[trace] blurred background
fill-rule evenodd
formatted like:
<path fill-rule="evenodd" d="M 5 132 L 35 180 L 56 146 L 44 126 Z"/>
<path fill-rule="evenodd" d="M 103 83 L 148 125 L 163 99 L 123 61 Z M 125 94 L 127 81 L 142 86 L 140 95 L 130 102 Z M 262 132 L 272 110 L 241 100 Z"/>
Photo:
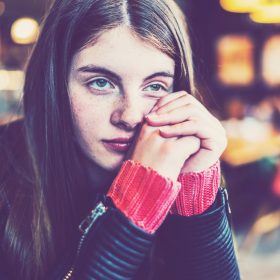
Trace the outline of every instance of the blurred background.
<path fill-rule="evenodd" d="M 280 0 L 177 0 L 187 17 L 194 51 L 194 61 L 200 91 L 206 93 L 208 97 L 206 101 L 211 109 L 222 121 L 228 135 L 228 147 L 221 158 L 225 182 L 229 190 L 232 213 L 232 221 L 243 279 L 266 279 L 273 280 L 280 279 L 280 121 Z M 21 100 L 25 66 L 39 32 L 39 26 L 51 0 L 0 0 L 0 124 L 22 116 Z"/>

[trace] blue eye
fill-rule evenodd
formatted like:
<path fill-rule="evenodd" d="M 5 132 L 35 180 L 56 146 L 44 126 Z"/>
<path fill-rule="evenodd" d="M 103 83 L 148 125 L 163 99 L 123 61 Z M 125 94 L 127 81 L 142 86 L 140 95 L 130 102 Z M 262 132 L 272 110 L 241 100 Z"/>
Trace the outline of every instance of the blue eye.
<path fill-rule="evenodd" d="M 93 80 L 88 83 L 88 84 L 90 88 L 102 91 L 102 90 L 106 90 L 114 88 L 114 86 L 107 80 L 103 78 L 100 78 Z"/>
<path fill-rule="evenodd" d="M 152 84 L 148 86 L 143 90 L 148 91 L 157 91 L 155 92 L 160 91 L 166 91 L 166 88 L 159 84 Z"/>

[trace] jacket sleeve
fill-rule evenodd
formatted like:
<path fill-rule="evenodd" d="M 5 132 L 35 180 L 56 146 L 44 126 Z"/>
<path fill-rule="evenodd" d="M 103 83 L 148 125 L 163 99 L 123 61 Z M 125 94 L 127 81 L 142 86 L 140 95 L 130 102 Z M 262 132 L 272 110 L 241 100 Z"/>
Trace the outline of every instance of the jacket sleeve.
<path fill-rule="evenodd" d="M 57 278 L 58 279 L 88 280 L 92 279 L 105 280 L 118 280 L 133 279 L 143 261 L 151 249 L 154 238 L 154 235 L 147 233 L 135 225 L 116 208 L 113 205 L 110 199 L 106 197 L 106 212 L 95 219 L 92 215 L 92 222 L 90 216 L 85 221 L 85 227 L 82 226 L 85 232 L 81 240 L 77 254 L 77 258 L 73 266 L 73 272 L 68 275 L 71 277 Z"/>
<path fill-rule="evenodd" d="M 147 233 L 137 226 L 136 226 L 116 208 L 114 206 L 109 198 L 104 198 L 103 201 L 106 206 L 106 210 L 102 215 L 96 210 L 94 219 L 92 216 L 87 217 L 81 225 L 81 229 L 84 233 L 81 235 L 81 239 L 78 248 L 76 258 L 73 260 L 72 254 L 67 253 L 64 258 L 60 260 L 53 270 L 43 279 L 54 280 L 120 280 L 133 279 L 142 263 L 148 255 L 153 243 L 154 235 Z M 10 266 L 5 265 L 6 259 L 4 254 L 0 246 L 0 280 L 15 280 L 7 269 Z"/>
<path fill-rule="evenodd" d="M 230 224 L 230 212 L 226 189 L 220 188 L 214 203 L 207 211 L 200 215 L 188 217 L 173 215 L 169 215 L 159 232 L 160 242 L 166 263 L 163 275 L 161 279 L 169 279 L 180 280 L 184 279 L 199 280 L 236 280 L 240 279 L 239 271 L 234 249 L 231 229 Z"/>

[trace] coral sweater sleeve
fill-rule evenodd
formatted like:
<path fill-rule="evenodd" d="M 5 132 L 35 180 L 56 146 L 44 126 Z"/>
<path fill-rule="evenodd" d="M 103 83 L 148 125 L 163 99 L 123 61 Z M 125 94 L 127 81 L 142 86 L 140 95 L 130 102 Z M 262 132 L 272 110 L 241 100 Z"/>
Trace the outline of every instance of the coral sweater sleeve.
<path fill-rule="evenodd" d="M 218 160 L 216 163 L 206 170 L 201 172 L 197 172 L 183 173 L 179 175 L 178 180 L 181 184 L 181 189 L 171 209 L 171 214 L 175 214 L 183 216 L 189 216 L 201 214 L 207 210 L 211 206 L 215 200 L 220 182 L 221 174 L 220 167 L 220 163 Z"/>
<path fill-rule="evenodd" d="M 116 207 L 136 225 L 138 226 L 148 233 L 154 233 L 163 222 L 176 198 L 180 190 L 181 184 L 178 182 L 174 182 L 168 178 L 162 176 L 150 167 L 146 167 L 139 163 L 128 159 L 122 166 L 107 194 L 112 200 Z"/>
<path fill-rule="evenodd" d="M 218 161 L 208 169 L 198 173 L 193 172 L 181 174 L 178 178 L 178 182 L 174 182 L 169 179 L 162 176 L 152 169 L 134 161 L 128 159 L 122 166 L 107 194 L 112 200 L 116 207 L 128 217 L 133 223 L 149 233 L 154 233 L 163 222 L 168 213 L 181 215 L 186 216 L 198 215 L 206 211 L 213 203 L 216 197 L 220 181 L 220 162 Z"/>

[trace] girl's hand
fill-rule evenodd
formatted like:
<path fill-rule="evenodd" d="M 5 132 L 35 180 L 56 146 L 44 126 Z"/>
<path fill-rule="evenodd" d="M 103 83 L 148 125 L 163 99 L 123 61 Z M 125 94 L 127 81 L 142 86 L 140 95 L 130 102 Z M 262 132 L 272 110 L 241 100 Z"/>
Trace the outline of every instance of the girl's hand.
<path fill-rule="evenodd" d="M 212 166 L 219 158 L 226 147 L 227 141 L 225 130 L 217 119 L 197 100 L 191 95 L 184 91 L 179 92 L 167 95 L 160 99 L 150 114 L 146 118 L 149 125 L 159 129 L 161 136 L 167 139 L 173 139 L 173 142 L 182 141 L 186 140 L 185 144 L 188 145 L 187 139 L 199 139 L 200 147 L 196 150 L 192 147 L 189 149 L 193 152 L 185 153 L 185 160 L 181 166 L 181 173 L 192 172 L 200 172 Z M 169 153 L 173 153 L 172 158 L 181 157 L 184 151 L 177 148 Z M 187 150 L 185 146 L 183 150 Z M 169 164 L 172 166 L 173 162 Z"/>
<path fill-rule="evenodd" d="M 154 127 L 144 123 L 142 127 L 133 152 L 131 158 L 131 159 L 140 163 L 145 166 L 150 167 L 161 175 L 170 179 L 175 182 L 176 182 L 182 166 L 187 158 L 198 151 L 200 144 L 198 138 L 193 136 L 179 138 L 177 137 L 162 137 L 159 130 L 165 127 Z"/>

